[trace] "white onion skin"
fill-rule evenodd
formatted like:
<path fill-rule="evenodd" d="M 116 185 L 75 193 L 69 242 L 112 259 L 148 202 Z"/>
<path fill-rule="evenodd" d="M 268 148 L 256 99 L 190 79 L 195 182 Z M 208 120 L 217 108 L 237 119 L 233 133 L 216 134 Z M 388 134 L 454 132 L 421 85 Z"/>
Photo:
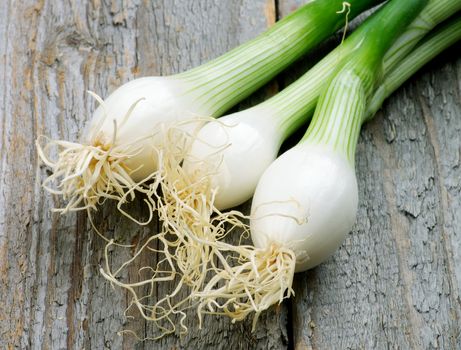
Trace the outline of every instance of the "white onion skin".
<path fill-rule="evenodd" d="M 185 169 L 189 173 L 202 166 L 204 161 L 219 165 L 217 171 L 211 175 L 211 186 L 216 190 L 215 207 L 221 210 L 239 205 L 251 198 L 260 177 L 266 168 L 273 162 L 276 157 L 283 138 L 282 128 L 278 127 L 277 119 L 274 110 L 256 107 L 220 118 L 216 121 L 209 122 L 199 131 L 184 164 Z"/>
<path fill-rule="evenodd" d="M 132 169 L 142 168 L 131 175 L 134 181 L 139 181 L 153 173 L 157 168 L 156 155 L 154 148 L 159 138 L 160 125 L 171 123 L 204 115 L 208 116 L 209 111 L 199 105 L 195 97 L 200 92 L 194 90 L 190 83 L 174 77 L 144 77 L 129 82 L 119 87 L 106 98 L 103 105 L 97 108 L 89 125 L 84 142 L 92 143 L 94 129 L 107 112 L 107 117 L 99 130 L 98 141 L 103 144 L 111 144 L 114 132 L 114 119 L 118 127 L 115 145 L 131 144 L 136 141 L 136 146 L 143 151 L 124 161 L 125 165 Z M 139 100 L 125 124 L 120 126 L 126 114 L 134 103 Z M 148 137 L 153 135 L 158 135 L 152 139 Z"/>
<path fill-rule="evenodd" d="M 351 230 L 356 219 L 358 200 L 357 182 L 353 165 L 346 159 L 345 155 L 326 145 L 316 145 L 305 142 L 299 144 L 282 155 L 271 164 L 261 177 L 253 197 L 250 227 L 254 245 L 259 248 L 266 248 L 275 243 L 292 249 L 296 255 L 296 272 L 304 271 L 316 266 L 328 258 L 341 244 Z M 304 221 L 300 223 L 290 217 L 295 217 Z"/>

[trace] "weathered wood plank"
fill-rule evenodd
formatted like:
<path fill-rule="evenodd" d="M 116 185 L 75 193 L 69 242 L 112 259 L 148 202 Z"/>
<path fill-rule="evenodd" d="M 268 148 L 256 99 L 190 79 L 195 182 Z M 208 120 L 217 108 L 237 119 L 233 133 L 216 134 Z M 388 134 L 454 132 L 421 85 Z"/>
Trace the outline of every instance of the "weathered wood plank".
<path fill-rule="evenodd" d="M 62 216 L 50 213 L 50 207 L 59 206 L 59 199 L 44 193 L 39 184 L 47 169 L 39 166 L 33 142 L 41 134 L 62 139 L 77 140 L 96 103 L 84 92 L 91 89 L 104 97 L 117 86 L 138 76 L 171 74 L 197 65 L 221 54 L 261 32 L 275 21 L 274 1 L 270 0 L 227 2 L 215 0 L 191 1 L 149 1 L 95 0 L 87 2 L 29 1 L 3 1 L 0 5 L 0 17 L 6 19 L 0 24 L 1 94 L 1 152 L 0 175 L 1 179 L 0 204 L 0 347 L 57 349 L 148 348 L 282 348 L 286 339 L 284 312 L 273 310 L 261 320 L 258 332 L 251 334 L 249 322 L 232 325 L 225 319 L 213 320 L 206 318 L 203 332 L 197 330 L 195 313 L 191 311 L 190 333 L 186 338 L 168 337 L 159 342 L 139 342 L 131 335 L 118 336 L 117 332 L 125 328 L 132 329 L 141 336 L 151 336 L 152 326 L 142 321 L 127 322 L 123 313 L 130 298 L 122 291 L 112 289 L 99 273 L 104 242 L 92 232 L 85 213 Z M 95 218 L 97 224 L 109 236 L 125 242 L 141 241 L 152 231 L 156 231 L 156 223 L 144 229 L 119 217 L 109 204 Z M 131 250 L 110 252 L 111 263 L 118 265 L 129 257 Z"/>

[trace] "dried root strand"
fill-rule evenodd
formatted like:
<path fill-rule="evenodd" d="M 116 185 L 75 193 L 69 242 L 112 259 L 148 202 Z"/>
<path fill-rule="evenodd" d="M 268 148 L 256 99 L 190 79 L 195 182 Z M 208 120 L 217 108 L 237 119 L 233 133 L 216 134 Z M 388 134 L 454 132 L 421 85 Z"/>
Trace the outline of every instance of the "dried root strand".
<path fill-rule="evenodd" d="M 104 116 L 90 131 L 88 144 L 84 144 L 59 140 L 52 140 L 43 136 L 36 141 L 36 145 L 39 157 L 45 165 L 51 168 L 52 173 L 43 181 L 43 187 L 50 193 L 61 196 L 67 202 L 63 207 L 55 208 L 54 211 L 63 214 L 74 211 L 85 210 L 89 212 L 94 210 L 106 200 L 110 199 L 118 201 L 118 207 L 122 214 L 141 224 L 146 224 L 146 222 L 139 222 L 123 210 L 122 205 L 135 199 L 135 190 L 146 193 L 152 190 L 145 184 L 156 177 L 156 172 L 139 182 L 134 181 L 131 176 L 137 169 L 130 169 L 125 164 L 126 160 L 136 156 L 142 151 L 140 144 L 141 139 L 130 142 L 117 142 L 118 129 L 123 127 L 140 100 L 134 102 L 123 117 L 119 126 L 114 118 L 113 123 L 113 131 L 110 140 L 101 130 L 103 123 L 108 117 L 102 98 L 91 92 L 89 93 L 100 103 L 104 111 Z M 156 203 L 150 200 L 145 200 L 151 213 Z M 54 160 L 51 155 L 53 149 L 57 149 L 57 156 Z M 40 140 L 45 140 L 45 146 L 41 145 Z M 153 218 L 150 216 L 149 221 Z"/>
<path fill-rule="evenodd" d="M 179 125 L 159 132 L 163 136 L 162 149 L 157 153 L 158 169 L 153 185 L 145 192 L 153 201 L 162 224 L 161 233 L 152 235 L 127 262 L 113 271 L 108 264 L 100 273 L 113 284 L 126 290 L 131 296 L 130 307 L 135 307 L 144 319 L 151 321 L 161 333 L 157 338 L 177 331 L 181 334 L 187 332 L 186 311 L 192 308 L 197 308 L 201 325 L 203 314 L 227 315 L 234 321 L 242 320 L 254 312 L 253 329 L 261 312 L 293 294 L 292 285 L 295 263 L 294 253 L 289 249 L 274 245 L 265 250 L 243 245 L 235 246 L 224 241 L 225 237 L 235 231 L 240 231 L 242 239 L 250 233 L 246 222 L 248 218 L 237 211 L 221 212 L 214 205 L 216 192 L 211 183 L 211 177 L 219 164 L 204 161 L 203 166 L 191 174 L 184 169 L 183 162 L 196 134 L 187 132 Z M 164 258 L 154 266 L 139 267 L 139 280 L 129 283 L 120 279 L 122 272 L 137 266 L 136 260 L 143 254 L 161 254 Z M 166 283 L 173 287 L 171 293 L 162 297 L 155 294 L 161 283 Z M 115 243 L 109 242 L 106 248 L 106 263 L 108 260 L 108 248 Z M 153 241 L 164 247 L 160 249 L 152 247 Z M 131 188 L 123 196 L 130 194 Z"/>
<path fill-rule="evenodd" d="M 231 248 L 240 253 L 240 262 L 234 266 L 224 264 L 220 271 L 215 271 L 215 275 L 200 292 L 194 293 L 193 297 L 199 300 L 198 312 L 201 324 L 203 314 L 225 315 L 231 318 L 233 322 L 245 319 L 249 314 L 254 313 L 253 326 L 254 332 L 260 313 L 273 305 L 281 303 L 285 299 L 295 294 L 292 287 L 296 258 L 294 252 L 290 249 L 273 244 L 267 249 L 260 249 L 242 246 Z"/>
<path fill-rule="evenodd" d="M 151 236 L 133 255 L 117 269 L 111 269 L 109 262 L 110 248 L 116 244 L 111 240 L 105 247 L 105 267 L 100 269 L 101 274 L 113 285 L 125 289 L 132 298 L 125 312 L 126 318 L 130 310 L 134 307 L 144 319 L 152 323 L 158 331 L 158 335 L 147 339 L 159 339 L 169 334 L 177 332 L 182 336 L 188 332 L 186 324 L 186 312 L 192 305 L 190 295 L 184 296 L 183 291 L 185 287 L 185 279 L 177 270 L 174 258 L 174 252 L 170 252 L 170 244 L 164 232 Z M 139 266 L 143 255 L 148 254 L 151 258 L 154 254 L 158 256 L 157 252 L 165 256 L 154 266 Z M 128 273 L 134 268 L 139 268 L 138 280 L 132 282 L 123 280 L 123 275 Z M 167 294 L 160 296 L 156 293 L 160 284 L 165 284 L 166 288 L 173 286 L 173 290 Z M 132 331 L 123 329 L 122 333 L 129 333 L 139 337 Z M 158 245 L 163 246 L 162 250 L 154 247 Z"/>
<path fill-rule="evenodd" d="M 253 329 L 261 312 L 293 294 L 292 285 L 296 258 L 292 250 L 275 244 L 265 250 L 243 245 L 237 246 L 224 242 L 224 238 L 232 232 L 239 230 L 242 238 L 249 235 L 249 228 L 245 222 L 249 218 L 237 211 L 222 212 L 214 206 L 216 191 L 212 186 L 211 178 L 218 170 L 220 163 L 216 161 L 219 150 L 208 159 L 203 159 L 193 173 L 189 173 L 183 166 L 183 161 L 187 155 L 186 151 L 196 139 L 195 134 L 188 134 L 179 129 L 171 129 L 165 135 L 171 140 L 181 140 L 177 142 L 164 142 L 173 148 L 165 148 L 159 167 L 161 180 L 158 185 L 161 193 L 156 200 L 157 209 L 165 231 L 176 237 L 175 261 L 192 297 L 191 301 L 197 308 L 201 325 L 203 314 L 216 314 L 229 316 L 233 321 L 242 320 L 252 313 L 256 314 L 253 323 Z"/>
<path fill-rule="evenodd" d="M 190 174 L 183 166 L 184 159 L 188 156 L 188 151 L 196 138 L 196 133 L 209 118 L 204 118 L 189 122 L 185 122 L 174 127 L 163 133 L 165 140 L 162 155 L 159 159 L 159 181 L 158 186 L 160 195 L 156 197 L 156 208 L 164 229 L 172 234 L 178 241 L 176 261 L 181 272 L 188 277 L 187 283 L 192 291 L 200 290 L 203 286 L 210 267 L 211 262 L 215 259 L 215 243 L 237 229 L 242 229 L 245 233 L 249 229 L 244 223 L 245 216 L 237 211 L 222 213 L 214 205 L 214 199 L 216 195 L 216 190 L 212 188 L 211 177 L 217 169 L 216 163 L 208 163 L 208 159 L 204 160 L 201 170 Z M 188 129 L 193 132 L 184 131 Z"/>
<path fill-rule="evenodd" d="M 132 180 L 130 176 L 131 171 L 122 162 L 135 154 L 133 153 L 123 153 L 116 147 L 107 148 L 100 146 L 85 145 L 56 140 L 49 140 L 43 149 L 37 141 L 37 147 L 40 157 L 44 163 L 52 169 L 52 174 L 44 180 L 43 186 L 48 192 L 62 196 L 68 203 L 62 208 L 55 208 L 56 212 L 64 213 L 81 210 L 95 209 L 106 199 L 112 199 L 120 201 L 127 201 L 126 193 L 130 193 L 130 199 L 135 198 L 132 189 L 141 189 L 140 185 Z M 58 155 L 58 159 L 54 161 L 48 156 L 49 150 L 53 145 L 61 149 Z M 52 187 L 52 183 L 58 183 L 56 187 Z"/>

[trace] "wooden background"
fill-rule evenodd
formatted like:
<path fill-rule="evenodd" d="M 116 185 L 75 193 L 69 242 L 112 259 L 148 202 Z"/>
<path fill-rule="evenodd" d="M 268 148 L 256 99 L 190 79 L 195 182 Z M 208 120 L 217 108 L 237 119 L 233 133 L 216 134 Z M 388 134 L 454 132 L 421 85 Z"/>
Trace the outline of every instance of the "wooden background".
<path fill-rule="evenodd" d="M 130 298 L 123 292 L 112 288 L 99 273 L 104 242 L 91 231 L 85 213 L 62 216 L 50 213 L 50 208 L 60 204 L 59 199 L 43 192 L 40 184 L 48 170 L 39 165 L 33 141 L 41 134 L 75 141 L 96 104 L 84 91 L 92 90 L 104 96 L 122 83 L 143 75 L 166 75 L 185 70 L 219 55 L 256 35 L 304 2 L 293 0 L 22 0 L 1 0 L 0 5 L 0 298 L 0 349 L 350 349 L 450 349 L 461 348 L 461 203 L 460 199 L 461 179 L 461 60 L 455 48 L 427 67 L 393 96 L 373 121 L 363 128 L 357 152 L 357 172 L 360 190 L 360 204 L 357 223 L 340 250 L 327 262 L 313 270 L 296 276 L 295 298 L 265 313 L 255 333 L 250 333 L 250 321 L 231 325 L 226 318 L 207 318 L 203 331 L 197 329 L 195 314 L 190 312 L 190 334 L 184 338 L 170 336 L 158 341 L 139 342 L 131 335 L 118 336 L 118 331 L 129 327 L 142 336 L 150 336 L 152 326 L 142 321 L 127 321 L 123 313 Z M 127 242 L 141 241 L 156 225 L 141 229 L 132 223 L 119 219 L 109 204 L 95 218 L 111 237 Z M 298 73 L 296 70 L 280 78 L 243 105 L 254 103 L 283 86 Z M 129 256 L 130 251 L 113 251 L 110 261 L 117 265 Z"/>

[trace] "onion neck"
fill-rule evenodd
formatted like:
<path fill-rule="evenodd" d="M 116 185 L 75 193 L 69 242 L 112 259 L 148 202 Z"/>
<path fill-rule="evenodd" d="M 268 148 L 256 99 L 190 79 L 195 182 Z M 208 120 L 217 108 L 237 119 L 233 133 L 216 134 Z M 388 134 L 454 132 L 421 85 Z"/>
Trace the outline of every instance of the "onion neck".
<path fill-rule="evenodd" d="M 403 2 L 399 0 L 392 0 L 377 13 L 372 25 L 365 27 L 364 35 L 357 47 L 349 56 L 344 59 L 345 63 L 341 66 L 328 84 L 325 91 L 320 97 L 313 119 L 309 128 L 301 141 L 328 146 L 342 153 L 353 166 L 355 151 L 361 126 L 365 118 L 367 101 L 372 94 L 376 84 L 380 80 L 383 67 L 382 61 L 385 54 L 402 32 L 415 18 L 428 1 L 421 0 L 407 0 Z"/>
<path fill-rule="evenodd" d="M 461 0 L 430 0 L 426 7 L 421 12 L 419 16 L 409 25 L 404 34 L 400 36 L 398 40 L 393 44 L 384 57 L 383 70 L 386 72 L 393 70 L 399 62 L 409 54 L 419 41 L 437 25 L 444 21 L 457 12 L 461 10 Z"/>
<path fill-rule="evenodd" d="M 355 150 L 363 118 L 365 114 L 366 98 L 366 92 L 363 86 L 362 79 L 351 70 L 343 70 L 330 83 L 325 93 L 321 95 L 314 117 L 308 129 L 301 142 L 307 142 L 313 144 L 327 145 L 345 155 L 345 156 L 353 166 Z"/>
<path fill-rule="evenodd" d="M 176 77 L 194 83 L 195 98 L 211 116 L 218 116 L 263 85 L 309 50 L 313 48 L 342 26 L 346 19 L 345 13 L 338 13 L 343 6 L 343 0 L 318 0 L 310 2 L 293 13 L 275 24 L 271 29 L 249 42 L 240 46 L 224 55 L 187 72 L 176 75 Z M 381 2 L 383 0 L 356 0 L 350 8 L 350 12 L 347 16 L 349 20 L 368 8 Z"/>
<path fill-rule="evenodd" d="M 367 117 L 371 119 L 381 107 L 385 99 L 401 86 L 409 78 L 423 66 L 443 51 L 461 39 L 461 18 L 454 18 L 446 23 L 425 39 L 424 38 L 422 43 L 402 61 L 397 65 L 393 71 L 389 73 L 374 94 L 368 106 Z"/>

